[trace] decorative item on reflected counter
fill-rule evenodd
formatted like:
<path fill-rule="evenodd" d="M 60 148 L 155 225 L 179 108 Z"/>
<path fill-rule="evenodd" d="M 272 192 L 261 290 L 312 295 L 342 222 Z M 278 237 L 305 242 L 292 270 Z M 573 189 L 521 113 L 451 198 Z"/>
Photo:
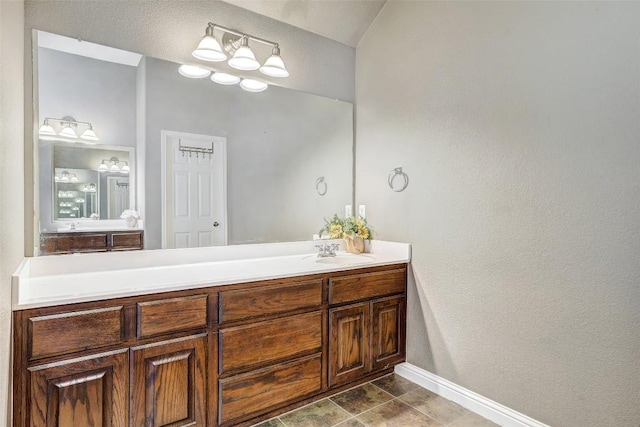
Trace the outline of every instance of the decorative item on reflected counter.
<path fill-rule="evenodd" d="M 139 213 L 135 210 L 130 210 L 126 209 L 128 210 L 124 210 L 120 217 L 120 218 L 125 219 L 125 220 L 127 227 L 131 228 L 135 228 L 137 226 L 138 220 L 140 217 Z"/>
<path fill-rule="evenodd" d="M 364 252 L 364 240 L 371 240 L 373 234 L 365 219 L 353 217 L 341 218 L 336 214 L 329 220 L 325 219 L 325 226 L 320 230 L 319 235 L 328 234 L 329 238 L 336 239 L 341 238 L 344 240 L 345 250 L 350 253 L 357 254 Z"/>

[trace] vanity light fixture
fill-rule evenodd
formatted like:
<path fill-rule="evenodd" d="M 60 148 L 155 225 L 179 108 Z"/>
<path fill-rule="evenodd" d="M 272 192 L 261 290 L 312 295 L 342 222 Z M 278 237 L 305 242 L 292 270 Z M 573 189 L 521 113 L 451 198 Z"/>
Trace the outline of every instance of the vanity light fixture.
<path fill-rule="evenodd" d="M 205 35 L 200 42 L 197 47 L 191 54 L 196 58 L 204 61 L 219 62 L 224 61 L 228 58 L 223 51 L 219 43 L 216 39 L 214 33 L 214 27 L 210 23 L 205 30 Z"/>
<path fill-rule="evenodd" d="M 39 138 L 45 140 L 55 140 L 75 142 L 82 141 L 97 141 L 98 138 L 93 129 L 91 123 L 77 121 L 72 117 L 64 117 L 60 119 L 56 118 L 45 118 L 43 124 L 39 130 Z M 77 129 L 84 129 L 80 136 L 78 136 Z M 60 131 L 55 131 L 57 127 Z"/>
<path fill-rule="evenodd" d="M 249 71 L 256 70 L 260 68 L 260 63 L 256 59 L 254 54 L 248 45 L 248 37 L 245 35 L 242 36 L 241 46 L 237 50 L 233 56 L 228 62 L 228 65 L 236 69 L 245 71 Z"/>
<path fill-rule="evenodd" d="M 288 77 L 289 73 L 286 69 L 283 61 L 280 55 L 280 50 L 277 45 L 273 47 L 272 54 L 266 61 L 262 67 L 260 67 L 259 71 L 264 74 L 274 77 Z"/>
<path fill-rule="evenodd" d="M 227 60 L 227 53 L 233 56 L 227 61 L 230 67 L 243 71 L 251 71 L 258 70 L 265 75 L 279 78 L 288 77 L 289 73 L 280 54 L 280 49 L 278 43 L 209 22 L 205 30 L 205 34 L 192 54 L 196 59 L 212 62 L 219 62 Z M 178 72 L 182 75 L 191 78 L 203 78 L 208 76 L 212 71 L 211 80 L 216 83 L 224 85 L 234 85 L 239 83 L 242 89 L 252 92 L 262 92 L 268 88 L 268 84 L 254 79 L 242 79 L 237 76 L 193 65 L 180 65 Z M 249 40 L 268 45 L 272 47 L 272 53 L 261 66 L 254 53 L 249 46 Z M 216 29 L 222 37 L 216 38 L 215 34 Z M 222 44 L 217 40 L 222 40 Z"/>

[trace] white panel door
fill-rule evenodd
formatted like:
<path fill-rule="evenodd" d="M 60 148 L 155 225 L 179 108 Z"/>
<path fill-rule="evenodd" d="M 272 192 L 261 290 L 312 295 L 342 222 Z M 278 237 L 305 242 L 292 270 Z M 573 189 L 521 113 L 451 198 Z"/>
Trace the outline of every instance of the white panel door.
<path fill-rule="evenodd" d="M 226 244 L 227 233 L 226 220 L 226 191 L 225 186 L 226 138 L 218 137 L 167 132 L 165 136 L 165 208 L 164 248 L 202 247 Z M 192 148 L 210 149 L 213 143 L 213 155 L 187 151 Z M 180 145 L 185 151 L 181 151 Z"/>

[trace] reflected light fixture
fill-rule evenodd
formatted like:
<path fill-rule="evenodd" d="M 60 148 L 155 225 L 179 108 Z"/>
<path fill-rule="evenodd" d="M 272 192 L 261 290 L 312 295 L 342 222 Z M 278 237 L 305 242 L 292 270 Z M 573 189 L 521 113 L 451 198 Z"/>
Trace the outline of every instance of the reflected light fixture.
<path fill-rule="evenodd" d="M 240 77 L 234 76 L 235 75 L 220 72 L 216 72 L 211 76 L 211 80 L 216 83 L 223 85 L 234 85 L 240 82 Z"/>
<path fill-rule="evenodd" d="M 130 172 L 130 168 L 127 161 L 121 161 L 116 157 L 112 157 L 109 159 L 103 159 L 97 168 L 98 172 L 108 172 L 106 171 L 124 173 L 126 174 Z"/>
<path fill-rule="evenodd" d="M 228 62 L 229 66 L 238 70 L 245 71 L 259 70 L 262 74 L 272 77 L 281 78 L 288 77 L 289 73 L 280 54 L 279 44 L 271 41 L 209 22 L 206 28 L 204 36 L 192 54 L 195 58 L 205 61 L 221 62 L 227 59 L 227 53 L 232 55 Z M 252 92 L 262 92 L 268 88 L 268 84 L 252 78 L 243 78 L 230 74 L 192 65 L 180 65 L 178 70 L 181 75 L 192 78 L 199 78 L 208 77 L 212 70 L 211 80 L 216 83 L 224 85 L 234 85 L 239 83 L 242 89 Z M 273 49 L 270 55 L 261 66 L 254 53 L 249 46 L 249 40 L 268 45 Z M 214 34 L 218 31 L 219 38 Z M 217 40 L 222 40 L 222 44 Z"/>
<path fill-rule="evenodd" d="M 257 80 L 249 79 L 243 79 L 240 83 L 241 88 L 247 91 L 252 92 L 261 92 L 267 89 L 268 85 L 265 83 Z"/>
<path fill-rule="evenodd" d="M 97 141 L 98 139 L 95 133 L 92 128 L 92 124 L 89 124 L 89 128 L 87 129 L 81 134 L 80 138 L 91 141 Z"/>
<path fill-rule="evenodd" d="M 78 137 L 77 133 L 75 131 L 72 126 L 74 126 L 73 124 L 69 123 L 68 123 L 64 125 L 62 129 L 59 133 L 60 136 L 67 138 L 73 139 L 77 139 Z"/>
<path fill-rule="evenodd" d="M 40 139 L 45 140 L 56 140 L 74 142 L 89 141 L 93 142 L 99 140 L 93 129 L 92 124 L 88 122 L 83 122 L 77 121 L 72 117 L 67 116 L 60 119 L 56 118 L 45 118 L 43 124 L 38 131 Z M 84 129 L 80 136 L 78 136 L 77 130 L 81 130 Z"/>
<path fill-rule="evenodd" d="M 211 73 L 211 71 L 207 69 L 194 65 L 183 64 L 179 68 L 179 72 L 182 76 L 190 78 L 203 78 L 208 77 Z"/>

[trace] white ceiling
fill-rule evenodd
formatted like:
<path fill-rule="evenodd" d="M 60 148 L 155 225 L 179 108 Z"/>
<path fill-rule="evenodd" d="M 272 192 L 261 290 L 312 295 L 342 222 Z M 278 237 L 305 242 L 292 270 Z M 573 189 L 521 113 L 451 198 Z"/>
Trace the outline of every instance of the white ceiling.
<path fill-rule="evenodd" d="M 387 0 L 223 0 L 228 3 L 317 34 L 342 43 L 352 47 L 356 47 Z"/>

